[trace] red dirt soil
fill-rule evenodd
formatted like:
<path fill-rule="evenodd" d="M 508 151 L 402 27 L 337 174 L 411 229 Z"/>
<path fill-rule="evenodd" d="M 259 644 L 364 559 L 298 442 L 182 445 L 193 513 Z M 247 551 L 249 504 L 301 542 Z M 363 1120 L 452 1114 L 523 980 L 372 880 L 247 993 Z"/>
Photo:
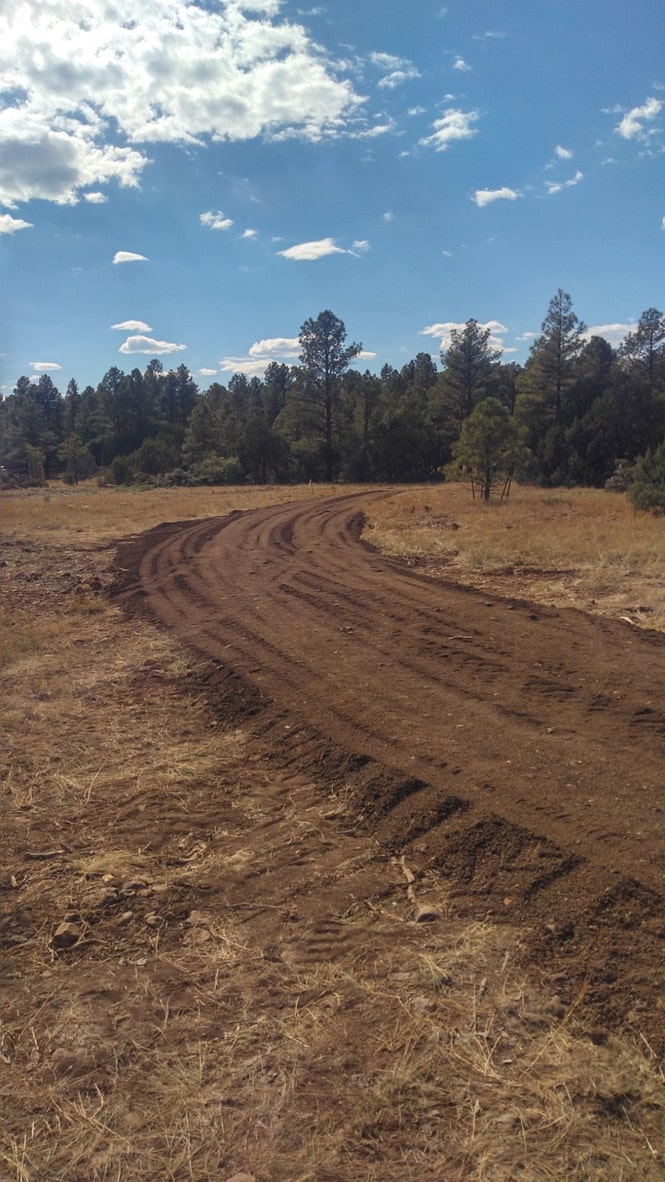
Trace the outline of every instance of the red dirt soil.
<path fill-rule="evenodd" d="M 645 1032 L 654 1048 L 665 1050 L 665 997 L 661 987 L 665 930 L 662 890 L 665 867 L 665 636 L 617 622 L 480 593 L 425 576 L 372 550 L 362 539 L 363 511 L 376 492 L 235 513 L 223 518 L 166 524 L 120 544 L 114 596 L 129 615 L 148 613 L 207 659 L 206 698 L 225 717 L 243 719 L 279 765 L 305 772 L 347 798 L 352 817 L 394 852 L 416 852 L 420 863 L 448 879 L 458 913 L 500 919 L 527 928 L 524 956 L 593 1025 L 599 1038 L 612 1027 Z"/>

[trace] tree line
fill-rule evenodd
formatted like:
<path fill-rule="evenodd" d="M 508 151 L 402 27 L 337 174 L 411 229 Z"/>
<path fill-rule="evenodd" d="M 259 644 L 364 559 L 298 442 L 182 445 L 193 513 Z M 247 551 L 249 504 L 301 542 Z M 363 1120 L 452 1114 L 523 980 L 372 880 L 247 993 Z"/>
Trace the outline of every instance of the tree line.
<path fill-rule="evenodd" d="M 449 476 L 468 478 L 486 500 L 499 482 L 504 489 L 512 476 L 545 486 L 627 484 L 635 473 L 655 505 L 665 480 L 665 315 L 649 308 L 617 349 L 600 336 L 588 337 L 568 294 L 556 292 L 525 365 L 501 359 L 488 330 L 472 319 L 453 333 L 438 366 L 429 353 L 420 353 L 400 369 L 385 364 L 379 375 L 351 368 L 362 346 L 347 342 L 345 324 L 328 309 L 303 324 L 300 333 L 299 365 L 269 364 L 262 379 L 237 373 L 225 384 L 215 382 L 201 392 L 185 364 L 166 372 L 158 360 L 128 374 L 113 366 L 96 385 L 81 390 L 73 378 L 62 395 L 49 375 L 20 378 L 13 392 L 0 403 L 0 464 L 10 478 L 35 483 L 58 476 L 72 483 L 103 470 L 114 483 L 210 484 L 248 482 L 352 481 L 421 482 Z"/>

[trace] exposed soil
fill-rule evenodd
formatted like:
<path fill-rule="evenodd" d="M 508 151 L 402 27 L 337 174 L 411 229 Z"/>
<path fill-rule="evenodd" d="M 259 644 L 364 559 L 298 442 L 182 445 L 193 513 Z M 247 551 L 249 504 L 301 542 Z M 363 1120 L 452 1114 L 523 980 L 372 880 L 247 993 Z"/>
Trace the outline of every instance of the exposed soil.
<path fill-rule="evenodd" d="M 601 1037 L 612 1028 L 644 1033 L 654 1049 L 665 1051 L 665 996 L 663 992 L 665 834 L 665 636 L 616 622 L 479 593 L 422 574 L 375 552 L 362 540 L 363 508 L 376 493 L 363 493 L 163 526 L 121 544 L 114 598 L 128 616 L 149 615 L 206 659 L 200 689 L 220 715 L 243 724 L 281 773 L 306 773 L 342 798 L 357 832 L 375 835 L 383 849 L 417 860 L 422 872 L 446 881 L 459 915 L 506 920 L 527 930 L 522 954 Z M 315 855 L 303 847 L 303 867 Z M 289 858 L 283 874 L 295 873 Z"/>

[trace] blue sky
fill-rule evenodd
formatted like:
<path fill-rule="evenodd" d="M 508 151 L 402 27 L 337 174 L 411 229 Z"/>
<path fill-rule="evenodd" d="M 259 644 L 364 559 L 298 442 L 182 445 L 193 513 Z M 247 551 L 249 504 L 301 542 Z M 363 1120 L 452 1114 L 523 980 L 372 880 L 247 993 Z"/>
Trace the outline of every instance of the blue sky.
<path fill-rule="evenodd" d="M 294 361 L 302 322 L 328 307 L 345 321 L 349 341 L 362 342 L 361 368 L 399 367 L 423 350 L 437 359 L 452 327 L 472 317 L 491 327 L 508 360 L 524 361 L 556 289 L 564 288 L 587 325 L 617 344 L 646 308 L 665 306 L 665 6 L 661 0 L 491 0 L 339 0 L 313 4 L 276 0 L 145 0 L 4 0 L 0 17 L 0 241 L 1 289 L 0 385 L 6 395 L 20 375 L 49 372 L 62 390 L 70 378 L 95 385 L 113 364 L 128 371 L 158 356 L 167 369 L 185 362 L 202 388 L 237 371 L 260 375 L 269 360 Z"/>

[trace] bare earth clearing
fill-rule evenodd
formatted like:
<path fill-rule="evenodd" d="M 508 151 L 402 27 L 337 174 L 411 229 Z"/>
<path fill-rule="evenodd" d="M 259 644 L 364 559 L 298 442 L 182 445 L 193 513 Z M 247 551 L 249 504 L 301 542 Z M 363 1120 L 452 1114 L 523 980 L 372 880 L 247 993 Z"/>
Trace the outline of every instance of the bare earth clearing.
<path fill-rule="evenodd" d="M 438 1182 L 662 1178 L 665 1009 L 662 987 L 664 842 L 665 636 L 623 623 L 503 597 L 428 578 L 370 549 L 361 539 L 362 514 L 381 493 L 362 492 L 165 525 L 121 543 L 111 577 L 112 547 L 9 543 L 4 550 L 7 602 L 16 617 L 41 614 L 49 651 L 11 664 L 7 677 L 0 932 L 5 952 L 1 1167 L 11 1180 L 226 1179 L 243 1170 L 261 1182 L 359 1182 L 371 1179 Z M 113 580 L 111 604 L 98 595 Z"/>

